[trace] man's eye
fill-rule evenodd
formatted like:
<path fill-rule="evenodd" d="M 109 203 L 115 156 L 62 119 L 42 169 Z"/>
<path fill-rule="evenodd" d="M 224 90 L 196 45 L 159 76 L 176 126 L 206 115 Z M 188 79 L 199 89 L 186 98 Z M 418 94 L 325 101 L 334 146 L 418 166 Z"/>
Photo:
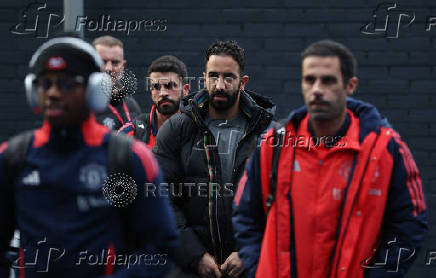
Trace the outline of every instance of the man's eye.
<path fill-rule="evenodd" d="M 113 60 L 112 62 L 111 60 L 112 64 L 112 65 L 117 66 L 119 65 L 120 61 Z"/>
<path fill-rule="evenodd" d="M 313 84 L 315 82 L 315 78 L 312 76 L 306 76 L 304 79 L 305 82 L 311 84 Z"/>
<path fill-rule="evenodd" d="M 326 76 L 328 77 L 323 77 L 322 79 L 322 83 L 327 85 L 330 84 L 335 84 L 337 82 L 337 78 L 332 76 Z"/>

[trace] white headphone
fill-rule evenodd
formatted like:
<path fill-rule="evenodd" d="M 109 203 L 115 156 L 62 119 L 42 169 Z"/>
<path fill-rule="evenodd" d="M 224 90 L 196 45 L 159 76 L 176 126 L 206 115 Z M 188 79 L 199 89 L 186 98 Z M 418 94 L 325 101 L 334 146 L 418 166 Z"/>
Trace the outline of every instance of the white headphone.
<path fill-rule="evenodd" d="M 85 98 L 87 106 L 92 110 L 96 112 L 102 111 L 106 108 L 112 93 L 111 78 L 107 73 L 101 72 L 94 72 L 89 75 L 86 87 L 86 96 Z M 103 65 L 103 61 L 93 47 L 89 44 L 81 39 L 69 37 L 62 38 L 57 38 L 49 40 L 39 47 L 32 57 L 29 64 L 29 68 L 32 69 L 42 53 L 47 49 L 57 44 L 65 44 L 86 54 L 91 57 L 97 68 L 102 69 Z M 38 104 L 37 87 L 34 82 L 36 78 L 35 73 L 30 73 L 26 75 L 24 82 L 27 100 L 29 105 L 34 109 L 38 108 Z"/>

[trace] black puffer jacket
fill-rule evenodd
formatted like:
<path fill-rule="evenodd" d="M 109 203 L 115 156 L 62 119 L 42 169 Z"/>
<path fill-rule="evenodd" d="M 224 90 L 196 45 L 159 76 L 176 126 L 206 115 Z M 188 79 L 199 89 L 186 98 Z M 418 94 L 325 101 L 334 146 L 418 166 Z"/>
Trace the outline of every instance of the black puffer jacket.
<path fill-rule="evenodd" d="M 220 160 L 214 136 L 205 123 L 205 117 L 208 112 L 208 92 L 204 90 L 186 96 L 181 103 L 181 112 L 173 116 L 165 122 L 159 130 L 153 150 L 160 164 L 166 180 L 170 185 L 169 192 L 172 198 L 176 214 L 177 223 L 181 233 L 181 248 L 179 254 L 179 263 L 185 268 L 196 269 L 196 262 L 206 252 L 214 256 L 218 264 L 222 264 L 231 252 L 236 251 L 231 222 L 233 193 L 236 193 L 237 182 L 242 174 L 245 162 L 250 155 L 256 144 L 258 137 L 269 126 L 275 111 L 275 105 L 268 99 L 249 91 L 242 91 L 240 99 L 240 110 L 247 120 L 247 127 L 246 132 L 238 143 L 232 176 L 233 183 L 225 186 L 221 183 Z M 219 185 L 210 185 L 215 183 Z"/>

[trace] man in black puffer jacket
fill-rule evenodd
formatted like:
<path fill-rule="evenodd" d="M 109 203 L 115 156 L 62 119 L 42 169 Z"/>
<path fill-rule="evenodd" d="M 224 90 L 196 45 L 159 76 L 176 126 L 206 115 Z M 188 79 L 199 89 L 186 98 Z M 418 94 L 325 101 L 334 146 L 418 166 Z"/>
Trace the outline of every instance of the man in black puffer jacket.
<path fill-rule="evenodd" d="M 165 122 L 160 129 L 153 150 L 159 162 L 169 186 L 168 190 L 173 202 L 182 243 L 179 251 L 178 262 L 183 270 L 176 270 L 173 277 L 240 277 L 244 270 L 236 249 L 231 222 L 233 197 L 246 160 L 254 149 L 260 134 L 269 126 L 275 111 L 275 106 L 267 99 L 244 89 L 249 77 L 242 74 L 244 69 L 244 52 L 234 41 L 212 43 L 206 51 L 205 90 L 190 94 L 182 100 L 180 109 L 182 113 L 176 114 Z"/>

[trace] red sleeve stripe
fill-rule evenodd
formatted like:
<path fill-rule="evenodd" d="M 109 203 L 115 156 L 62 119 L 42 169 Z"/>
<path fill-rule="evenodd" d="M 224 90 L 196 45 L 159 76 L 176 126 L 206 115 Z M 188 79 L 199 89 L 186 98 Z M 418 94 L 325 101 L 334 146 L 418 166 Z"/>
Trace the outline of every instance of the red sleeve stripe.
<path fill-rule="evenodd" d="M 1 142 L 0 149 L 0 154 L 4 152 L 7 148 L 7 141 L 2 143 Z"/>
<path fill-rule="evenodd" d="M 118 130 L 117 134 L 123 133 L 124 134 L 128 134 L 126 135 L 133 136 L 134 134 L 134 125 L 131 123 L 127 123 L 125 124 Z"/>
<path fill-rule="evenodd" d="M 247 172 L 245 169 L 244 173 L 239 182 L 236 195 L 235 196 L 234 201 L 236 206 L 239 206 L 240 201 L 246 184 L 248 179 Z"/>
<path fill-rule="evenodd" d="M 105 275 L 108 276 L 112 275 L 114 271 L 115 258 L 115 254 L 114 247 L 113 243 L 110 243 L 108 248 L 107 259 L 107 264 L 105 268 Z"/>
<path fill-rule="evenodd" d="M 25 278 L 25 274 L 24 259 L 24 250 L 21 246 L 19 249 L 19 278 Z"/>
<path fill-rule="evenodd" d="M 142 163 L 144 170 L 145 170 L 148 182 L 153 182 L 154 180 L 158 174 L 158 170 L 159 170 L 157 162 L 152 153 L 150 149 L 143 143 L 139 141 L 135 141 L 132 146 L 132 150 L 140 159 Z"/>
<path fill-rule="evenodd" d="M 415 216 L 419 213 L 422 213 L 426 208 L 424 196 L 422 188 L 422 184 L 420 176 L 419 171 L 413 158 L 409 148 L 407 146 L 401 139 L 399 135 L 396 132 L 394 136 L 395 141 L 399 144 L 399 151 L 403 158 L 404 163 L 407 173 L 407 185 L 412 198 L 412 202 L 415 208 L 414 214 Z"/>

